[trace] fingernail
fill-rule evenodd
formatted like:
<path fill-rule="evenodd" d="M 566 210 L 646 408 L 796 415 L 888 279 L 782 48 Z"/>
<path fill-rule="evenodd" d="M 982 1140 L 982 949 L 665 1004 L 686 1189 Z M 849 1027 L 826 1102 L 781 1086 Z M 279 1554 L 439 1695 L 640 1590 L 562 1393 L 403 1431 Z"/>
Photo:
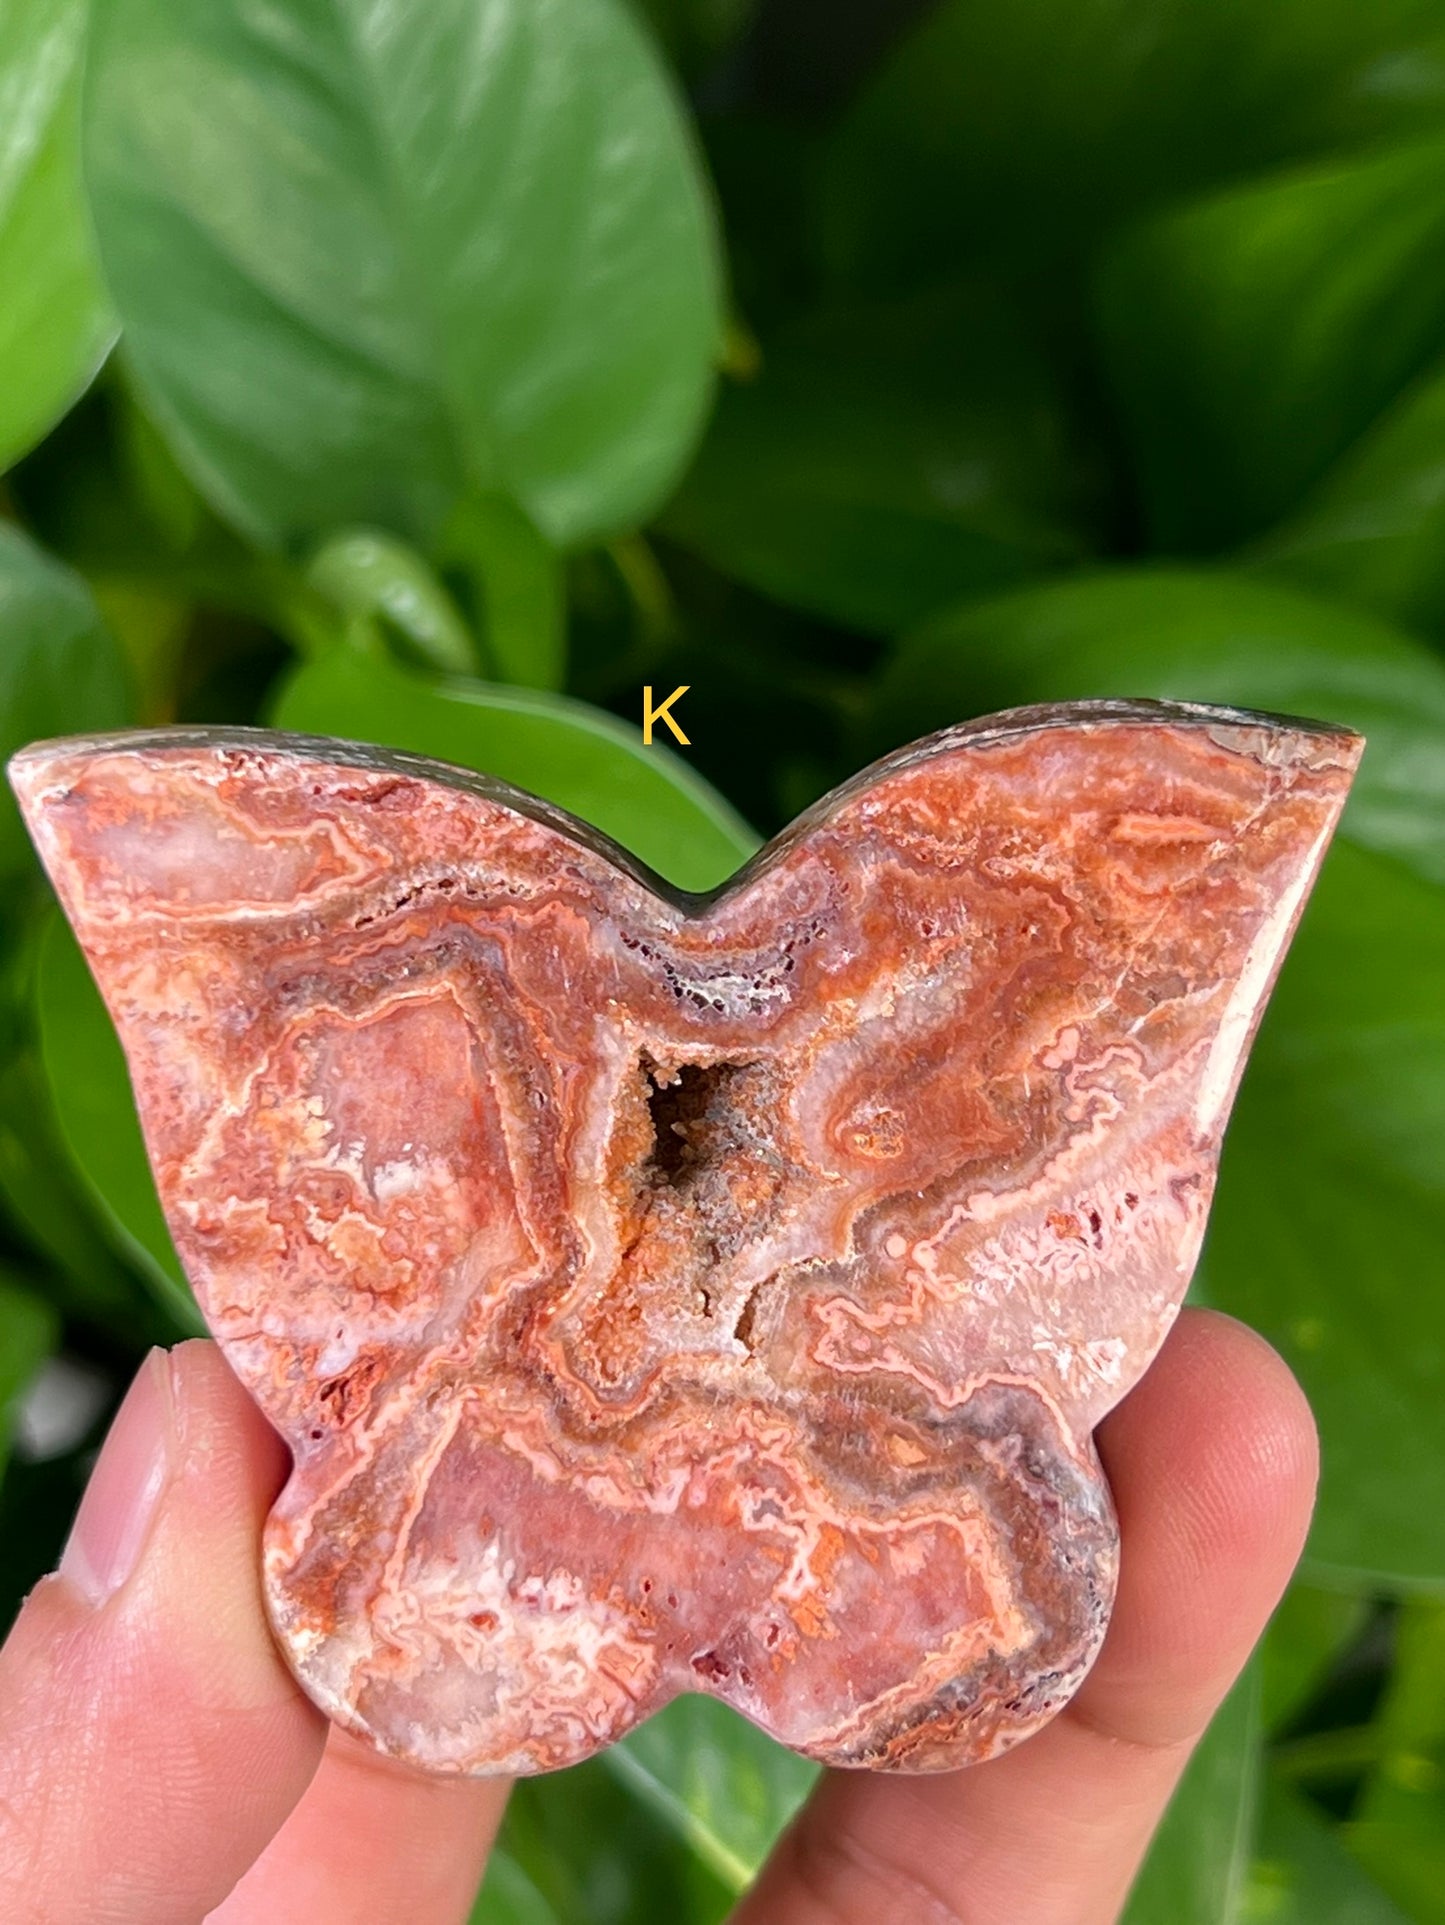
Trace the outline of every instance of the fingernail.
<path fill-rule="evenodd" d="M 94 1606 L 99 1607 L 126 1582 L 137 1562 L 171 1470 L 174 1420 L 169 1354 L 158 1347 L 148 1354 L 115 1416 L 86 1489 L 57 1569 Z"/>

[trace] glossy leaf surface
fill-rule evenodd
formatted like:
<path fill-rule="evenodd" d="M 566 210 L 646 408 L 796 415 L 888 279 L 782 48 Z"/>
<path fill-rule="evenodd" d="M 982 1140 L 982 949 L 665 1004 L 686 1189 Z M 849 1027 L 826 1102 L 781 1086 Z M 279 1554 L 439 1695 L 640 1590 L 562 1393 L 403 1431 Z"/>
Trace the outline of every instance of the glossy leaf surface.
<path fill-rule="evenodd" d="M 112 0 L 100 12 L 88 79 L 87 170 L 105 268 L 127 335 L 128 352 L 157 419 L 211 499 L 242 528 L 270 543 L 364 523 L 425 540 L 468 486 L 499 490 L 517 500 L 552 539 L 565 543 L 628 525 L 654 505 L 680 467 L 703 418 L 718 331 L 716 255 L 707 195 L 671 92 L 644 34 L 617 0 L 448 0 L 406 9 L 375 0 L 304 0 L 286 7 L 233 0 Z"/>
<path fill-rule="evenodd" d="M 88 8 L 85 0 L 9 0 L 0 15 L 0 330 L 0 472 L 45 434 L 96 372 L 116 331 L 95 257 L 81 181 L 77 108 L 81 58 Z"/>

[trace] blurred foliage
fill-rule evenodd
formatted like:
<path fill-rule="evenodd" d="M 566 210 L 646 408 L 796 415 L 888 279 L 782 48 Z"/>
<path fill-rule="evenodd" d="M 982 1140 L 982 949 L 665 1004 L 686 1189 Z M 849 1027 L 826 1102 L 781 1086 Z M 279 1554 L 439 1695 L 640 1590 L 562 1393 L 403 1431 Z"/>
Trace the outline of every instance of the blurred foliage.
<path fill-rule="evenodd" d="M 1209 1925 L 1238 1916 L 1253 1843 L 1261 1731 L 1258 1666 L 1251 1664 L 1221 1707 L 1188 1764 L 1185 1775 L 1130 1896 L 1122 1925 L 1169 1919 L 1177 1925 Z"/>
<path fill-rule="evenodd" d="M 0 470 L 8 466 L 42 436 L 92 376 L 114 338 L 115 329 L 97 266 L 81 188 L 77 119 L 80 69 L 87 19 L 86 0 L 10 0 L 0 18 L 0 286 L 5 292 L 0 308 Z"/>
<path fill-rule="evenodd" d="M 1015 702 L 1150 693 L 1307 713 L 1363 727 L 1371 742 L 1347 817 L 1261 1033 L 1232 1128 L 1198 1291 L 1265 1330 L 1306 1381 L 1324 1433 L 1320 1513 L 1301 1577 L 1190 1770 L 1129 1906 L 1129 1925 L 1381 1925 L 1445 1919 L 1445 1521 L 1445 581 L 1445 0 L 447 0 L 405 9 L 363 0 L 94 0 L 14 0 L 0 26 L 0 745 L 133 722 L 265 722 L 405 746 L 494 772 L 574 809 L 685 887 L 706 887 L 859 762 L 929 728 Z M 152 1191 L 114 1035 L 5 800 L 0 817 L 0 1593 L 12 1603 L 58 1552 L 93 1443 L 145 1345 L 196 1320 Z M 722 1916 L 811 1782 L 811 1770 L 710 1701 L 690 1697 L 589 1765 L 520 1787 L 475 1914 L 478 1925 L 703 1925 Z M 640 691 L 683 684 L 688 749 L 641 746 Z"/>

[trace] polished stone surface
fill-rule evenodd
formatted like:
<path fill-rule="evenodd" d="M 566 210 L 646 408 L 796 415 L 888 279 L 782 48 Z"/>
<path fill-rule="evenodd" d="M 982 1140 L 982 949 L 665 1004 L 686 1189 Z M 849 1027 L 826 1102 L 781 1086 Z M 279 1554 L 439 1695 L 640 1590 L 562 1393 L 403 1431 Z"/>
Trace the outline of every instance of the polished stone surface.
<path fill-rule="evenodd" d="M 686 1688 L 718 1694 L 789 1745 L 833 1764 L 933 1771 L 988 1757 L 1042 1724 L 1069 1698 L 1100 1645 L 1116 1580 L 1116 1522 L 1090 1433 L 1154 1355 L 1185 1291 L 1202 1236 L 1223 1126 L 1254 1025 L 1342 804 L 1361 744 L 1345 732 L 1225 710 L 1104 702 L 1014 712 L 916 743 L 836 792 L 711 898 L 680 897 L 580 825 L 513 790 L 412 758 L 265 732 L 161 732 L 38 745 L 11 768 L 26 817 L 120 1029 L 172 1235 L 214 1334 L 296 1458 L 265 1535 L 265 1585 L 276 1634 L 306 1689 L 331 1716 L 392 1754 L 444 1771 L 534 1773 L 580 1760 Z"/>

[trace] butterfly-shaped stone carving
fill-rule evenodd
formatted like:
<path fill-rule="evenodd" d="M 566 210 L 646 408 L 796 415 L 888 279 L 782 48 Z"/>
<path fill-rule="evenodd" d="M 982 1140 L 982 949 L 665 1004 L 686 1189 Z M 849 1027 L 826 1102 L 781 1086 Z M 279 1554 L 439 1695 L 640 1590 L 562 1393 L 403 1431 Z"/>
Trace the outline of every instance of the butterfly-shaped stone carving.
<path fill-rule="evenodd" d="M 304 1686 L 331 1716 L 389 1752 L 444 1771 L 533 1773 L 578 1761 L 687 1688 L 718 1694 L 791 1747 L 834 1764 L 931 1771 L 987 1757 L 1040 1725 L 1070 1696 L 1100 1645 L 1116 1578 L 1116 1522 L 1090 1433 L 1154 1355 L 1186 1288 L 1203 1231 L 1222 1131 L 1254 1025 L 1340 810 L 1361 743 L 1343 731 L 1225 709 L 1114 701 L 1017 711 L 931 737 L 879 763 L 814 808 L 717 893 L 684 897 L 572 819 L 511 788 L 413 757 L 262 731 L 162 731 L 38 745 L 12 765 L 26 817 L 122 1035 L 167 1221 L 211 1329 L 296 1460 L 265 1532 L 265 1588 L 276 1634 Z"/>

